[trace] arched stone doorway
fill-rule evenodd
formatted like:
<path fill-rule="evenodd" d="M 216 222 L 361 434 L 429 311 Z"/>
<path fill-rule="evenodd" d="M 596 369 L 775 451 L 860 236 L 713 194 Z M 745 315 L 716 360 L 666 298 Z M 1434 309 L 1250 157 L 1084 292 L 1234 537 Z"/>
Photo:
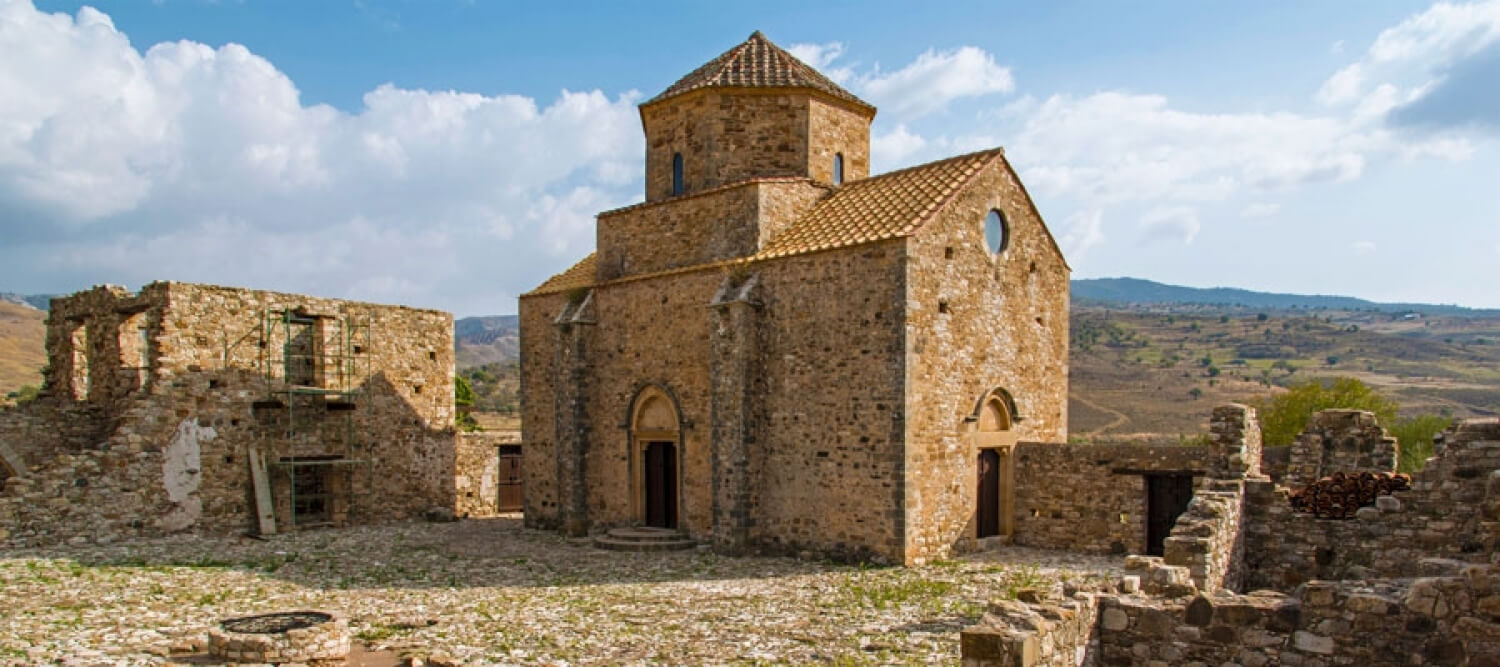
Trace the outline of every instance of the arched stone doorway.
<path fill-rule="evenodd" d="M 652 527 L 676 529 L 679 523 L 682 476 L 682 445 L 679 413 L 674 399 L 663 389 L 654 385 L 641 389 L 633 403 L 630 434 L 630 467 L 632 479 L 632 514 L 639 523 Z"/>
<path fill-rule="evenodd" d="M 1013 532 L 1014 450 L 1017 439 L 1013 426 L 1015 419 L 1014 401 L 1004 389 L 995 389 L 988 393 L 979 401 L 971 418 L 973 424 L 971 453 L 976 462 L 974 538 L 981 540 L 996 538 L 1008 541 Z"/>

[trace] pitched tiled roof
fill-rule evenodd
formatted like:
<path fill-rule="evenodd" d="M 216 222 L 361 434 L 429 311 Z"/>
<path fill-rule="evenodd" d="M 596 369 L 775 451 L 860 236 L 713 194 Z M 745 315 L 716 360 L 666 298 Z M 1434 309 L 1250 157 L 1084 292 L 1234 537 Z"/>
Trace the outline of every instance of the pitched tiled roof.
<path fill-rule="evenodd" d="M 592 286 L 595 282 L 596 276 L 596 252 L 590 254 L 565 271 L 553 276 L 533 290 L 531 294 L 551 293 Z"/>
<path fill-rule="evenodd" d="M 1002 155 L 1002 149 L 995 148 L 846 183 L 769 241 L 756 258 L 778 257 L 858 244 L 909 235 L 914 232 L 984 166 Z"/>
<path fill-rule="evenodd" d="M 757 30 L 744 42 L 734 47 L 683 77 L 660 94 L 644 103 L 643 106 L 695 90 L 708 87 L 792 87 L 813 89 L 867 108 L 873 111 L 874 107 L 861 100 L 794 56 L 771 42 Z"/>

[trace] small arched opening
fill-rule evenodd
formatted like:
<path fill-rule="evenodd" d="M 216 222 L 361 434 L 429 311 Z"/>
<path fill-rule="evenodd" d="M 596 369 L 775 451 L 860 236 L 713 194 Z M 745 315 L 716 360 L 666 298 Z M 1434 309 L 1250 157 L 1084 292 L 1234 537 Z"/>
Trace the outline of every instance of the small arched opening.
<path fill-rule="evenodd" d="M 676 530 L 680 513 L 682 444 L 679 412 L 673 397 L 660 387 L 653 385 L 641 389 L 632 404 L 630 438 L 630 467 L 632 479 L 632 508 L 634 516 L 642 525 Z"/>
<path fill-rule="evenodd" d="M 674 153 L 672 160 L 672 196 L 682 195 L 684 189 L 684 166 L 682 153 Z"/>

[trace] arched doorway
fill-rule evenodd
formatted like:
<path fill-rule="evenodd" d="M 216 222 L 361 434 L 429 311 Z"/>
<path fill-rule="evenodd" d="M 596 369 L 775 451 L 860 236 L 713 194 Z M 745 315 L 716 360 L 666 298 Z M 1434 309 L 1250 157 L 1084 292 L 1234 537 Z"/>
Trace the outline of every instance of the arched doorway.
<path fill-rule="evenodd" d="M 681 437 L 678 411 L 670 395 L 657 386 L 650 386 L 640 391 L 633 404 L 630 437 L 631 441 L 632 507 L 634 515 L 639 522 L 650 527 L 676 529 L 678 525 L 681 478 Z"/>
<path fill-rule="evenodd" d="M 1012 533 L 1014 449 L 1017 440 L 1013 427 L 1014 404 L 1007 391 L 997 388 L 980 400 L 973 415 L 972 450 L 976 463 L 975 538 L 981 540 L 992 538 L 1009 538 Z"/>

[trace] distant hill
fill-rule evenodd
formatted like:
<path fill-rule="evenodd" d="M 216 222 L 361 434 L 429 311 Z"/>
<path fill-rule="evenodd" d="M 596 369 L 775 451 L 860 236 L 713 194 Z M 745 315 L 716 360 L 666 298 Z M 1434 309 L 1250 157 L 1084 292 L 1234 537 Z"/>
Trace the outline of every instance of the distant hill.
<path fill-rule="evenodd" d="M 33 295 L 25 295 L 14 293 L 0 293 L 0 302 L 26 306 L 45 311 L 49 308 L 50 300 L 54 295 L 47 294 Z"/>
<path fill-rule="evenodd" d="M 517 360 L 519 356 L 519 321 L 516 315 L 469 317 L 456 320 L 454 330 L 457 365 L 460 370 L 492 363 Z"/>
<path fill-rule="evenodd" d="M 0 300 L 0 398 L 26 384 L 41 385 L 40 369 L 45 365 L 45 312 L 30 306 Z"/>
<path fill-rule="evenodd" d="M 1412 312 L 1430 315 L 1463 315 L 1490 316 L 1500 314 L 1497 310 L 1472 309 L 1453 305 L 1398 303 L 1379 303 L 1357 298 L 1340 296 L 1283 294 L 1259 292 L 1235 288 L 1199 288 L 1171 285 L 1135 278 L 1101 278 L 1071 280 L 1071 293 L 1074 301 L 1083 305 L 1128 304 L 1172 304 L 1220 306 L 1284 310 L 1295 309 L 1362 310 L 1385 312 Z"/>

